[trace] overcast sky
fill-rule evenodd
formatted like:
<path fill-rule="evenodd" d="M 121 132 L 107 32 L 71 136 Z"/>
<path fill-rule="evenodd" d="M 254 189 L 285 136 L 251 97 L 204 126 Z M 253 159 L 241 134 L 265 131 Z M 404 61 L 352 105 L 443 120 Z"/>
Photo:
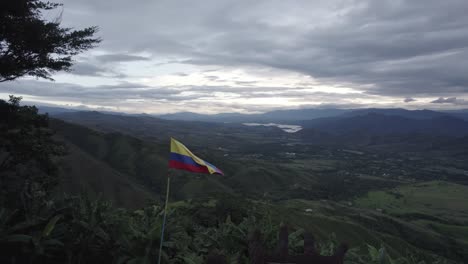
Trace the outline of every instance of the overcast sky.
<path fill-rule="evenodd" d="M 76 62 L 71 73 L 58 73 L 53 76 L 55 82 L 28 78 L 0 84 L 0 97 L 5 98 L 10 94 L 22 95 L 27 101 L 130 112 L 162 113 L 184 111 L 207 113 L 230 112 L 259 112 L 283 108 L 326 107 L 354 108 L 359 107 L 402 107 L 412 109 L 453 109 L 468 108 L 468 0 L 329 0 L 279 1 L 164 0 L 62 0 L 64 4 L 62 25 L 78 28 L 97 25 L 100 29 L 98 35 L 103 40 L 99 47 L 76 57 Z M 59 15 L 61 11 L 57 10 L 45 16 L 51 20 Z"/>

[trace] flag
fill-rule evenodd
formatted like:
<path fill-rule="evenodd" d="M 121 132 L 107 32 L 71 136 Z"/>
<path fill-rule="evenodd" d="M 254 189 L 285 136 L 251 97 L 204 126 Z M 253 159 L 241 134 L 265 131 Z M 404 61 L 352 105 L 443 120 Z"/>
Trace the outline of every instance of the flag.
<path fill-rule="evenodd" d="M 172 168 L 190 171 L 190 172 L 194 172 L 210 174 L 218 174 L 225 175 L 222 171 L 213 165 L 201 159 L 196 156 L 186 147 L 181 143 L 175 139 L 171 138 L 171 150 L 169 163 L 169 167 Z"/>

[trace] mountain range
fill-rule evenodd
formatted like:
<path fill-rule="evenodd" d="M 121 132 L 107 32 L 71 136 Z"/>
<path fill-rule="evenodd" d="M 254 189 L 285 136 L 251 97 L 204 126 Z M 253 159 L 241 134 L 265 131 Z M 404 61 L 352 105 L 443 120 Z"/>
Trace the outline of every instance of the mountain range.
<path fill-rule="evenodd" d="M 371 109 L 356 110 L 320 109 L 284 110 L 255 115 L 229 114 L 205 115 L 190 113 L 181 113 L 161 116 L 143 115 L 132 115 L 116 113 L 105 113 L 94 111 L 66 111 L 62 112 L 54 110 L 50 115 L 57 118 L 83 125 L 107 132 L 119 132 L 141 137 L 155 139 L 176 136 L 181 139 L 201 139 L 209 135 L 211 140 L 220 144 L 230 140 L 235 146 L 239 133 L 243 139 L 250 138 L 254 140 L 259 137 L 288 137 L 280 128 L 273 126 L 246 126 L 242 123 L 256 122 L 260 124 L 270 124 L 274 121 L 278 124 L 294 124 L 303 128 L 296 134 L 311 139 L 317 136 L 320 140 L 327 139 L 326 135 L 332 136 L 354 135 L 358 136 L 367 135 L 393 135 L 418 134 L 436 136 L 462 137 L 468 134 L 468 111 L 439 112 L 430 110 L 382 109 Z M 191 120 L 179 120 L 184 117 Z"/>
<path fill-rule="evenodd" d="M 318 108 L 310 108 L 308 109 L 294 109 L 278 110 L 257 114 L 228 113 L 210 114 L 202 114 L 190 112 L 180 112 L 169 114 L 132 114 L 119 112 L 103 111 L 98 111 L 101 113 L 126 116 L 141 116 L 154 117 L 167 120 L 192 121 L 227 123 L 246 123 L 250 122 L 267 123 L 271 122 L 276 123 L 282 123 L 295 124 L 305 120 L 310 120 L 319 118 L 336 117 L 345 117 L 365 115 L 371 113 L 393 116 L 397 116 L 414 119 L 428 119 L 445 116 L 450 116 L 462 119 L 468 122 L 468 109 L 456 110 L 444 110 L 438 111 L 423 109 L 425 110 L 409 110 L 401 108 L 374 108 L 352 109 L 342 109 L 330 108 L 326 109 Z M 48 113 L 51 115 L 59 115 L 64 113 L 83 112 L 92 112 L 88 110 L 46 106 L 38 106 L 41 113 Z"/>
<path fill-rule="evenodd" d="M 305 133 L 310 129 L 313 129 L 328 133 L 341 135 L 354 133 L 372 135 L 411 134 L 422 134 L 452 136 L 463 136 L 468 134 L 468 122 L 458 118 L 436 112 L 432 112 L 428 114 L 424 113 L 412 113 L 405 116 L 401 115 L 388 115 L 375 112 L 363 112 L 363 114 L 351 113 L 338 117 L 321 118 L 299 122 L 305 128 L 300 132 Z M 412 119 L 407 116 L 414 116 Z"/>

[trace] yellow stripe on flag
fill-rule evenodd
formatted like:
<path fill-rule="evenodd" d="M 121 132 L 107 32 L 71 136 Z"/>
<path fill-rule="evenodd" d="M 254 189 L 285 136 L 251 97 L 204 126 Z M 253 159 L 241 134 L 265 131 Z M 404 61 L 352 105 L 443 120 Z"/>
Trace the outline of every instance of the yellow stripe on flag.
<path fill-rule="evenodd" d="M 199 158 L 195 155 L 186 147 L 180 142 L 176 140 L 173 138 L 171 138 L 171 152 L 191 157 L 197 164 L 204 166 L 206 166 L 210 173 L 211 174 L 215 173 L 217 171 L 216 170 L 206 164 L 205 161 Z"/>

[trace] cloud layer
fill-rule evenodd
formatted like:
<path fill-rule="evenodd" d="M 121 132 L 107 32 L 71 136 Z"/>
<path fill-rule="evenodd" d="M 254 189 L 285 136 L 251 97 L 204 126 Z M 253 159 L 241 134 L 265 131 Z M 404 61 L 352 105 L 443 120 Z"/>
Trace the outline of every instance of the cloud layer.
<path fill-rule="evenodd" d="M 158 1 L 152 0 L 132 1 L 74 0 L 64 2 L 63 23 L 68 26 L 80 27 L 98 25 L 103 42 L 99 48 L 78 58 L 73 73 L 55 76 L 58 82 L 51 91 L 45 92 L 36 87 L 43 85 L 32 81 L 0 86 L 4 93 L 20 92 L 26 95 L 55 98 L 81 96 L 97 105 L 105 105 L 139 99 L 146 100 L 150 111 L 164 112 L 162 99 L 179 109 L 192 109 L 202 99 L 216 106 L 216 111 L 244 110 L 286 107 L 339 103 L 346 105 L 355 104 L 368 105 L 391 104 L 419 107 L 462 107 L 468 96 L 468 20 L 466 13 L 468 3 L 464 0 L 406 0 L 256 1 Z"/>

